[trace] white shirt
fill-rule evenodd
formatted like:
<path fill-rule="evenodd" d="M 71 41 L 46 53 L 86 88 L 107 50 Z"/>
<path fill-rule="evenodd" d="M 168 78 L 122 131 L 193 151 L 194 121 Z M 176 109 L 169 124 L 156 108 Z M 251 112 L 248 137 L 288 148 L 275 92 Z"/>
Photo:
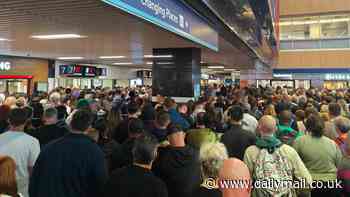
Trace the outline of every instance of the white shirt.
<path fill-rule="evenodd" d="M 28 135 L 23 132 L 17 132 L 9 131 L 0 135 L 0 155 L 4 155 L 9 156 L 16 162 L 16 176 L 18 191 L 20 193 L 25 197 L 29 197 L 28 193 L 29 177 L 28 167 L 33 167 L 38 156 L 40 152 L 40 145 L 38 140 Z"/>

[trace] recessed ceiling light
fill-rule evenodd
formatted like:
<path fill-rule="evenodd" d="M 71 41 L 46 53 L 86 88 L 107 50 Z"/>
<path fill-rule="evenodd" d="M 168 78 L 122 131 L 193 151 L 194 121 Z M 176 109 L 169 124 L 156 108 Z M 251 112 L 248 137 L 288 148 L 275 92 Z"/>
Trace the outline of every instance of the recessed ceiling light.
<path fill-rule="evenodd" d="M 118 63 L 113 63 L 113 65 L 131 65 L 134 63 L 130 62 L 122 62 Z"/>
<path fill-rule="evenodd" d="M 117 59 L 126 58 L 126 56 L 101 56 L 98 58 L 103 59 Z"/>
<path fill-rule="evenodd" d="M 208 66 L 209 69 L 224 69 L 226 67 L 222 66 Z"/>
<path fill-rule="evenodd" d="M 236 69 L 224 69 L 224 71 L 236 71 Z"/>
<path fill-rule="evenodd" d="M 84 36 L 76 34 L 53 34 L 51 35 L 32 35 L 31 38 L 38 39 L 46 40 L 55 39 L 70 39 L 83 38 L 87 36 Z"/>
<path fill-rule="evenodd" d="M 0 41 L 12 41 L 10 39 L 2 38 L 0 38 Z"/>
<path fill-rule="evenodd" d="M 56 59 L 63 60 L 76 60 L 85 59 L 82 57 L 59 57 Z"/>
<path fill-rule="evenodd" d="M 147 65 L 153 65 L 153 62 L 146 62 Z"/>
<path fill-rule="evenodd" d="M 175 64 L 172 62 L 156 62 L 156 64 L 161 65 L 166 65 Z"/>
<path fill-rule="evenodd" d="M 174 56 L 172 55 L 144 55 L 144 58 L 171 58 Z"/>

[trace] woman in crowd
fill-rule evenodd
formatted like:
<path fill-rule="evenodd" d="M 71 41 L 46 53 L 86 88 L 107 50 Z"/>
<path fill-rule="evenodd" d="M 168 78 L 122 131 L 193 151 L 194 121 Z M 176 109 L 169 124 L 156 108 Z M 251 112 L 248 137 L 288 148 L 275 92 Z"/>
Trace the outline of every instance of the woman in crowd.
<path fill-rule="evenodd" d="M 299 155 L 312 176 L 313 180 L 320 181 L 327 185 L 327 182 L 336 181 L 337 177 L 337 168 L 342 158 L 342 154 L 338 147 L 334 141 L 324 136 L 323 135 L 325 125 L 323 121 L 320 116 L 312 115 L 306 120 L 306 129 L 312 135 L 306 135 L 302 137 L 295 141 L 294 146 Z M 326 188 L 316 188 L 312 190 L 312 197 L 329 196 L 339 196 L 339 191 L 336 189 Z"/>
<path fill-rule="evenodd" d="M 200 149 L 200 160 L 202 175 L 203 182 L 194 192 L 192 196 L 195 197 L 222 197 L 222 192 L 220 191 L 218 183 L 220 170 L 223 166 L 224 160 L 228 158 L 228 154 L 225 145 L 221 143 L 205 143 Z"/>
<path fill-rule="evenodd" d="M 19 197 L 22 195 L 18 194 L 16 176 L 16 166 L 15 161 L 11 158 L 7 156 L 0 156 L 0 197 Z"/>

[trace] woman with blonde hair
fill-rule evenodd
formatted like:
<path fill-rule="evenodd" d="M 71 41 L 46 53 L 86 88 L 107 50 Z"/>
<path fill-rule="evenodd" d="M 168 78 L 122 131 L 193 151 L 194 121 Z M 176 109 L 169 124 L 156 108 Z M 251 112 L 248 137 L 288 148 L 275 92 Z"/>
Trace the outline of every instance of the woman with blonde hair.
<path fill-rule="evenodd" d="M 22 196 L 18 194 L 17 184 L 16 177 L 16 166 L 15 161 L 11 158 L 7 156 L 0 156 L 0 197 L 18 197 Z"/>
<path fill-rule="evenodd" d="M 219 174 L 220 170 L 223 166 L 224 160 L 228 158 L 228 154 L 225 145 L 221 143 L 217 142 L 218 143 L 206 143 L 201 146 L 199 156 L 203 181 L 203 183 L 193 192 L 192 196 L 195 197 L 199 196 L 202 197 L 222 197 L 222 193 L 219 189 L 218 181 L 219 179 Z"/>

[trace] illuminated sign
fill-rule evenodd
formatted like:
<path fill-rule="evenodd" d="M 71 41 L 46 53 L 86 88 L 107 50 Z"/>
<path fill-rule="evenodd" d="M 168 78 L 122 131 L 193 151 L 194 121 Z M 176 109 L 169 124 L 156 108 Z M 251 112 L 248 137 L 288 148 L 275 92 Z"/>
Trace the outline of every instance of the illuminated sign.
<path fill-rule="evenodd" d="M 342 74 L 338 73 L 340 74 L 326 74 L 325 77 L 326 80 L 350 80 L 350 74 Z"/>
<path fill-rule="evenodd" d="M 206 20 L 202 17 L 197 14 L 194 10 L 186 5 L 182 2 L 178 0 L 101 0 L 111 5 L 143 19 L 179 35 L 211 49 L 217 51 L 218 51 L 218 32 L 210 26 Z"/>
<path fill-rule="evenodd" d="M 294 76 L 292 74 L 273 74 L 273 77 L 280 78 L 288 78 L 290 79 Z"/>
<path fill-rule="evenodd" d="M 0 70 L 3 71 L 7 71 L 11 69 L 11 62 L 7 61 L 0 61 Z"/>

